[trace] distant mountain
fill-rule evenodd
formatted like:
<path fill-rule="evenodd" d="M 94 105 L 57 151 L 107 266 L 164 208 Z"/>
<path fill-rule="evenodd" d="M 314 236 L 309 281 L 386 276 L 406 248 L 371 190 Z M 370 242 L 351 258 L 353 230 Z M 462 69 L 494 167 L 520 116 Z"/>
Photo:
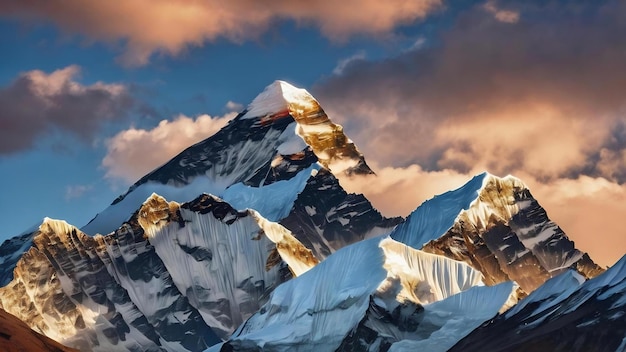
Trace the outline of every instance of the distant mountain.
<path fill-rule="evenodd" d="M 347 193 L 341 186 L 342 177 L 376 177 L 363 156 L 308 92 L 278 80 L 266 88 L 250 105 L 219 132 L 194 145 L 139 180 L 81 229 L 59 220 L 44 219 L 42 224 L 0 245 L 0 306 L 36 331 L 81 351 L 292 351 L 405 351 L 486 350 L 492 348 L 577 350 L 581 346 L 591 350 L 606 337 L 607 345 L 596 350 L 620 350 L 625 342 L 623 262 L 604 272 L 553 223 L 522 181 L 510 176 L 500 178 L 484 172 L 463 186 L 422 203 L 407 219 L 383 217 L 363 195 Z"/>

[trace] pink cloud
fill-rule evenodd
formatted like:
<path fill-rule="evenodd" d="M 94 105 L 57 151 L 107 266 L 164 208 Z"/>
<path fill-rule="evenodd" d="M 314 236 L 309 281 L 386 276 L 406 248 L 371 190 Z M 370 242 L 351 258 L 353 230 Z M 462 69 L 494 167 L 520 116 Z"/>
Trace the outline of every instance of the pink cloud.
<path fill-rule="evenodd" d="M 126 51 L 121 58 L 123 62 L 130 65 L 144 65 L 155 51 L 175 55 L 189 46 L 202 46 L 205 42 L 223 38 L 238 42 L 257 38 L 278 20 L 289 20 L 306 25 L 318 27 L 323 34 L 334 40 L 342 40 L 354 34 L 384 34 L 403 24 L 407 24 L 423 18 L 441 6 L 442 0 L 392 0 L 383 2 L 374 0 L 350 0 L 334 2 L 320 0 L 304 1 L 283 0 L 273 1 L 238 0 L 229 1 L 139 0 L 117 2 L 90 0 L 26 0 L 0 3 L 0 15 L 15 17 L 23 19 L 41 19 L 52 22 L 68 32 L 83 35 L 91 39 L 126 43 Z"/>

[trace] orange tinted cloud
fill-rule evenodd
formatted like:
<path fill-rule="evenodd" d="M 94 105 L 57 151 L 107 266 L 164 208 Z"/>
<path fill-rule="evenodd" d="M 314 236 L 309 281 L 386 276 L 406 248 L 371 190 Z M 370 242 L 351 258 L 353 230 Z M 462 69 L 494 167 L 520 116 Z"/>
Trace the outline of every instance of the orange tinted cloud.
<path fill-rule="evenodd" d="M 218 1 L 154 0 L 112 1 L 85 0 L 25 0 L 0 3 L 0 15 L 29 19 L 37 18 L 52 22 L 68 32 L 83 35 L 90 39 L 116 42 L 123 41 L 126 45 L 126 51 L 121 60 L 130 65 L 144 65 L 155 51 L 176 54 L 188 46 L 198 46 L 218 38 L 240 41 L 256 38 L 278 20 L 291 20 L 306 25 L 316 26 L 329 38 L 342 40 L 354 34 L 382 34 L 393 30 L 396 26 L 410 23 L 425 16 L 441 6 L 442 0 L 392 0 L 388 1 L 366 0 L 325 1 L 321 0 L 296 1 L 292 0 L 261 1 L 249 0 Z"/>
<path fill-rule="evenodd" d="M 483 6 L 484 9 L 493 15 L 495 19 L 502 22 L 509 23 L 518 23 L 520 15 L 518 11 L 507 10 L 498 8 L 495 1 L 491 0 L 486 2 Z"/>
<path fill-rule="evenodd" d="M 425 171 L 418 165 L 411 165 L 407 167 L 380 167 L 374 162 L 369 162 L 370 166 L 377 176 L 368 176 L 350 177 L 343 175 L 338 175 L 342 187 L 351 193 L 362 193 L 379 210 L 386 216 L 406 216 L 424 201 L 434 196 L 459 187 L 469 180 L 473 175 L 460 173 L 453 170 Z"/>
<path fill-rule="evenodd" d="M 331 118 L 344 126 L 346 133 L 353 139 L 380 177 L 365 184 L 343 182 L 353 191 L 364 192 L 383 213 L 390 215 L 406 215 L 426 199 L 460 185 L 484 170 L 501 176 L 512 174 L 522 179 L 551 216 L 577 245 L 603 266 L 612 264 L 626 252 L 626 231 L 621 223 L 626 207 L 626 47 L 626 3 L 618 0 L 579 3 L 503 0 L 480 3 L 460 15 L 452 26 L 434 41 L 430 39 L 415 49 L 382 61 L 359 60 L 346 65 L 340 74 L 325 79 L 312 89 Z"/>
<path fill-rule="evenodd" d="M 497 9 L 492 1 L 487 12 L 481 4 L 463 14 L 437 43 L 426 43 L 417 49 L 383 61 L 359 60 L 344 67 L 341 75 L 331 76 L 314 87 L 314 92 L 331 117 L 341 123 L 370 160 L 374 159 L 384 166 L 420 165 L 426 170 L 452 169 L 465 172 L 471 168 L 480 167 L 502 175 L 526 170 L 539 178 L 574 177 L 580 173 L 622 182 L 626 179 L 621 157 L 626 149 L 626 120 L 624 116 L 626 97 L 626 37 L 621 34 L 626 28 L 626 4 L 615 0 L 587 5 L 589 12 L 565 3 L 552 6 L 534 2 L 507 1 L 506 5 L 520 9 L 520 17 L 517 23 L 504 23 L 492 16 Z M 559 21 L 553 21 L 553 16 L 559 16 Z"/>

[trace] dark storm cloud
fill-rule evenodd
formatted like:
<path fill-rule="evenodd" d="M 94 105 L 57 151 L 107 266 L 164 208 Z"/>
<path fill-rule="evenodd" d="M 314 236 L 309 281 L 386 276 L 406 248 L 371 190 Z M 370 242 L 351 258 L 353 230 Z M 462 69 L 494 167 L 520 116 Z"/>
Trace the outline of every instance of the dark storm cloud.
<path fill-rule="evenodd" d="M 38 70 L 23 73 L 8 86 L 0 88 L 0 155 L 21 151 L 32 146 L 37 137 L 52 129 L 57 129 L 70 132 L 83 139 L 87 140 L 93 137 L 102 122 L 123 118 L 135 103 L 123 85 L 98 83 L 86 86 L 75 81 L 79 71 L 78 66 L 70 66 L 48 74 Z"/>

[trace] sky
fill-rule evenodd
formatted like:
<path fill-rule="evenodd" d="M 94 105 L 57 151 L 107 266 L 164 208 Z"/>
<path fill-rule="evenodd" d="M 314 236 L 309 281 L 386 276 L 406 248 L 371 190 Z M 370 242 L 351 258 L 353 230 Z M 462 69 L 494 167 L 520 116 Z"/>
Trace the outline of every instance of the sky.
<path fill-rule="evenodd" d="M 356 144 L 379 177 L 367 186 L 354 182 L 343 186 L 363 193 L 386 215 L 406 215 L 425 200 L 461 185 L 484 170 L 499 176 L 511 174 L 524 180 L 535 197 L 575 243 L 601 265 L 611 265 L 626 253 L 626 229 L 622 224 L 626 208 L 626 1 L 549 1 L 345 0 L 340 2 L 317 0 L 230 1 L 140 0 L 122 2 L 89 0 L 0 1 L 0 225 L 0 240 L 16 235 L 51 216 L 81 227 L 143 175 L 170 159 L 184 148 L 213 134 L 274 80 L 282 79 L 311 92 L 330 116 Z"/>

